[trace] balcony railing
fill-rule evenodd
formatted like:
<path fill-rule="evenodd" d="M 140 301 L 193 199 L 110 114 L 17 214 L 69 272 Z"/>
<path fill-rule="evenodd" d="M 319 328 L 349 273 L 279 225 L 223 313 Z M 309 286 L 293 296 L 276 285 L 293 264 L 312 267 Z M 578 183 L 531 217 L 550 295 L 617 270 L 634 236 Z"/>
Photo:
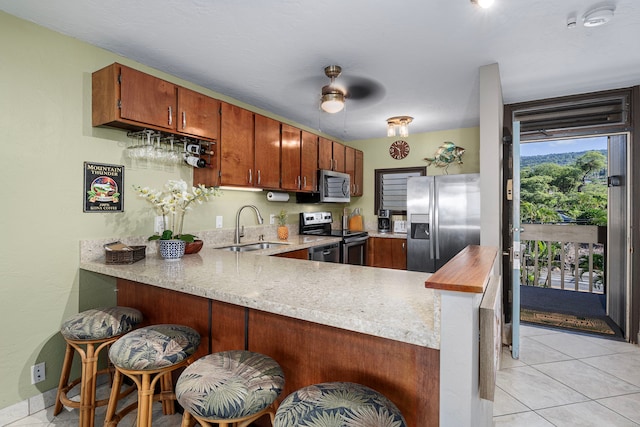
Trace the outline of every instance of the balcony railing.
<path fill-rule="evenodd" d="M 523 230 L 520 235 L 521 243 L 521 284 L 525 285 L 602 294 L 605 290 L 605 255 L 606 227 L 565 224 L 522 224 Z"/>

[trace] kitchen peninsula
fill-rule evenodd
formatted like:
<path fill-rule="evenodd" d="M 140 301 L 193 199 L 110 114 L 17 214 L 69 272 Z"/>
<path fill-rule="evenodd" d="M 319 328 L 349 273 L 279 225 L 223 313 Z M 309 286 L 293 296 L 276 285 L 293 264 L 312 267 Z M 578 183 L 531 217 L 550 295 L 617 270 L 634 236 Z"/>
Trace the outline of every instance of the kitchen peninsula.
<path fill-rule="evenodd" d="M 315 242 L 295 242 L 287 248 L 241 253 L 206 247 L 198 254 L 186 256 L 178 262 L 168 262 L 151 253 L 142 261 L 129 265 L 105 265 L 104 258 L 83 256 L 79 268 L 116 278 L 119 304 L 141 308 L 148 323 L 179 322 L 196 328 L 204 337 L 198 355 L 235 348 L 244 348 L 272 356 L 282 365 L 286 378 L 286 387 L 282 397 L 303 386 L 322 381 L 354 381 L 381 391 L 399 407 L 412 427 L 447 425 L 484 425 L 484 419 L 491 420 L 491 404 L 477 397 L 477 367 L 461 366 L 443 371 L 443 358 L 459 359 L 457 352 L 464 352 L 463 359 L 477 357 L 477 310 L 482 294 L 468 294 L 425 288 L 429 273 L 414 272 L 283 258 L 269 255 L 325 243 L 330 239 L 318 237 Z M 450 326 L 442 324 L 442 319 L 456 317 Z M 455 379 L 453 384 L 441 383 Z"/>

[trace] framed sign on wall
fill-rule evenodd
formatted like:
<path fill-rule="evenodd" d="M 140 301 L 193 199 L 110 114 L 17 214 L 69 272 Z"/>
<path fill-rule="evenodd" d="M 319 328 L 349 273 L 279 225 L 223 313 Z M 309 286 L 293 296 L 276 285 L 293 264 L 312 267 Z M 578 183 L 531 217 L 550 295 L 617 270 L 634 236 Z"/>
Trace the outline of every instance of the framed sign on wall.
<path fill-rule="evenodd" d="M 123 212 L 123 197 L 124 165 L 113 165 L 88 162 L 84 162 L 84 199 L 83 212 Z"/>

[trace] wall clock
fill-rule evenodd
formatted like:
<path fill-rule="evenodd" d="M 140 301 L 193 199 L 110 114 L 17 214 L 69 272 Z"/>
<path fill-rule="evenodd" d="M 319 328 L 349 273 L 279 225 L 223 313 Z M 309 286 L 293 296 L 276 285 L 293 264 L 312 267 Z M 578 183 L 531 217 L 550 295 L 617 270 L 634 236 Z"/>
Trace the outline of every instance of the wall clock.
<path fill-rule="evenodd" d="M 405 158 L 409 154 L 410 148 L 408 142 L 401 140 L 399 140 L 392 143 L 389 149 L 389 153 L 392 158 L 399 160 Z"/>

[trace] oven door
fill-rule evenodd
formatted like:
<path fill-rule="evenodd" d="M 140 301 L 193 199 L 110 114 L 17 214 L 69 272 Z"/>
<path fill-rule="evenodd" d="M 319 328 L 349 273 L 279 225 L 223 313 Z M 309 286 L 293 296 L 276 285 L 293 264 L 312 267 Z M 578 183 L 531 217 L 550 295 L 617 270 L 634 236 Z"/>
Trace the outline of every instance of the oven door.
<path fill-rule="evenodd" d="M 364 236 L 345 238 L 342 245 L 342 263 L 346 264 L 359 265 L 364 266 L 366 262 L 368 234 Z"/>

